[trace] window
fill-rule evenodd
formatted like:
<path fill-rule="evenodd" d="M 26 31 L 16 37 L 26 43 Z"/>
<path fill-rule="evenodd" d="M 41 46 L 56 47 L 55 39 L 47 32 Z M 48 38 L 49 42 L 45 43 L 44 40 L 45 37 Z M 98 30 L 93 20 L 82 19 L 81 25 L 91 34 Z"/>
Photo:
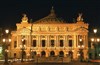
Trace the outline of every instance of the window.
<path fill-rule="evenodd" d="M 51 40 L 51 46 L 54 47 L 54 40 Z"/>
<path fill-rule="evenodd" d="M 45 47 L 45 40 L 42 40 L 42 47 Z"/>
<path fill-rule="evenodd" d="M 18 47 L 17 46 L 17 41 L 14 41 L 14 48 Z"/>
<path fill-rule="evenodd" d="M 32 43 L 33 47 L 36 47 L 36 40 L 33 40 L 33 45 Z"/>
<path fill-rule="evenodd" d="M 26 44 L 26 40 L 23 40 L 22 43 L 24 46 Z"/>
<path fill-rule="evenodd" d="M 60 47 L 63 47 L 63 40 L 60 40 Z"/>
<path fill-rule="evenodd" d="M 16 53 L 14 53 L 14 58 L 16 58 Z"/>
<path fill-rule="evenodd" d="M 69 40 L 69 47 L 72 47 L 72 40 Z"/>

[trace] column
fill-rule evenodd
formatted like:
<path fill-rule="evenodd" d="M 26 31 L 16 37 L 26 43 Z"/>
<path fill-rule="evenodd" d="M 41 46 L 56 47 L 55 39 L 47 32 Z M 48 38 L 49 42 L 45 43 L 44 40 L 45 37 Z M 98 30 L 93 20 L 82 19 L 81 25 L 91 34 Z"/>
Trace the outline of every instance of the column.
<path fill-rule="evenodd" d="M 76 51 L 77 45 L 77 35 L 74 35 L 74 48 L 73 55 L 73 59 L 76 60 L 77 58 L 77 49 Z"/>
<path fill-rule="evenodd" d="M 27 35 L 27 47 L 30 47 L 31 46 L 30 39 L 30 35 Z"/>
<path fill-rule="evenodd" d="M 21 41 L 21 35 L 18 35 L 17 44 L 18 42 L 18 46 L 19 48 L 22 42 Z"/>
<path fill-rule="evenodd" d="M 73 54 L 73 59 L 76 60 L 77 60 L 78 56 L 77 58 L 77 51 L 78 50 L 74 49 Z"/>
<path fill-rule="evenodd" d="M 50 47 L 50 35 L 48 35 L 48 47 Z"/>
<path fill-rule="evenodd" d="M 48 38 L 47 34 L 45 38 L 46 42 L 46 47 L 48 47 L 48 40 L 47 36 Z"/>
<path fill-rule="evenodd" d="M 66 47 L 69 47 L 69 45 L 68 34 L 66 37 Z"/>
<path fill-rule="evenodd" d="M 48 48 L 49 46 L 49 36 L 47 34 L 47 44 L 46 42 Z"/>
<path fill-rule="evenodd" d="M 58 51 L 53 51 L 55 52 L 55 56 L 59 55 L 58 54 Z"/>
<path fill-rule="evenodd" d="M 64 47 L 67 47 L 67 38 L 65 34 L 65 39 L 64 44 L 65 42 Z"/>
<path fill-rule="evenodd" d="M 85 44 L 86 48 L 85 46 L 86 50 L 86 60 L 88 57 L 88 35 L 85 35 L 85 42 L 86 40 Z"/>
<path fill-rule="evenodd" d="M 58 34 L 56 37 L 56 41 L 55 42 L 57 48 L 58 46 Z"/>
<path fill-rule="evenodd" d="M 64 52 L 64 57 L 67 57 L 67 51 L 66 50 L 62 51 Z"/>
<path fill-rule="evenodd" d="M 74 35 L 74 41 L 73 39 L 74 43 L 74 48 L 78 47 L 77 46 L 77 37 L 78 36 Z"/>
<path fill-rule="evenodd" d="M 40 38 L 42 37 L 38 36 L 37 43 L 37 47 L 41 47 L 41 41 L 40 43 L 41 39 Z"/>
<path fill-rule="evenodd" d="M 78 59 L 78 54 L 77 56 L 78 52 L 78 41 L 79 43 L 78 35 L 76 35 L 76 48 L 74 53 L 75 57 L 75 59 Z"/>
<path fill-rule="evenodd" d="M 49 53 L 48 55 L 48 51 L 46 51 L 46 57 L 48 57 Z"/>
<path fill-rule="evenodd" d="M 88 35 L 85 35 L 85 42 L 86 40 L 85 44 L 87 48 L 88 46 Z"/>
<path fill-rule="evenodd" d="M 66 36 L 64 36 L 64 47 L 67 47 L 65 46 L 66 44 Z"/>
<path fill-rule="evenodd" d="M 87 43 L 86 42 L 86 37 L 87 36 L 83 35 L 83 44 L 85 47 Z"/>
<path fill-rule="evenodd" d="M 28 38 L 29 42 L 29 47 L 33 46 L 32 45 L 32 34 L 28 36 L 30 37 Z"/>
<path fill-rule="evenodd" d="M 88 57 L 88 52 L 87 54 L 88 50 L 83 50 L 84 55 L 84 59 L 85 61 Z"/>
<path fill-rule="evenodd" d="M 77 34 L 76 37 L 76 47 L 78 47 L 79 39 Z"/>

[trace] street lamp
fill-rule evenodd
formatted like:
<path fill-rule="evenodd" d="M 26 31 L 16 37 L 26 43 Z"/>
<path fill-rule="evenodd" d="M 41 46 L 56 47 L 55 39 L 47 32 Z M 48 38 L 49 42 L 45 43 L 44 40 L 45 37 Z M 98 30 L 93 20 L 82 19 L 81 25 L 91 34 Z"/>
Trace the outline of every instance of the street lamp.
<path fill-rule="evenodd" d="M 78 45 L 79 51 L 78 56 L 81 56 L 79 57 L 80 59 L 81 62 L 84 57 L 83 54 L 84 44 L 81 42 L 84 40 L 80 39 L 79 40 L 80 44 Z"/>
<path fill-rule="evenodd" d="M 31 46 L 30 49 L 30 60 L 32 60 L 34 53 L 33 55 L 33 50 Z"/>
<path fill-rule="evenodd" d="M 25 46 L 24 41 L 26 40 L 22 39 L 22 45 L 20 45 L 21 53 L 22 53 L 21 58 L 21 62 L 23 62 L 24 55 L 24 51 L 26 48 L 26 44 Z"/>
<path fill-rule="evenodd" d="M 8 61 L 8 55 L 9 49 L 8 51 L 8 46 L 11 41 L 12 40 L 8 38 L 8 34 L 7 36 L 7 37 L 2 40 L 3 42 L 4 44 L 5 42 L 5 46 L 4 50 L 5 54 L 4 52 L 5 60 L 4 65 L 8 65 L 9 64 Z M 9 32 L 8 28 L 6 31 L 5 29 L 5 32 L 7 35 Z"/>
<path fill-rule="evenodd" d="M 96 38 L 91 38 L 91 42 L 93 43 L 95 54 L 94 52 L 95 56 L 94 54 L 96 60 L 97 56 L 97 55 L 99 55 L 97 52 L 96 47 L 98 47 L 98 43 L 100 42 L 100 39 L 95 37 Z"/>
<path fill-rule="evenodd" d="M 84 59 L 83 52 L 84 45 L 78 45 L 79 51 L 78 55 L 80 56 L 80 61 L 82 61 L 83 57 Z"/>
<path fill-rule="evenodd" d="M 96 37 L 97 29 L 93 29 L 94 36 L 95 37 L 91 38 L 91 42 L 93 43 L 95 54 L 94 52 L 94 57 L 96 60 L 98 55 L 99 57 L 98 50 L 98 44 L 100 41 L 100 39 Z"/>
<path fill-rule="evenodd" d="M 93 29 L 93 31 L 96 35 L 97 32 L 97 29 Z"/>

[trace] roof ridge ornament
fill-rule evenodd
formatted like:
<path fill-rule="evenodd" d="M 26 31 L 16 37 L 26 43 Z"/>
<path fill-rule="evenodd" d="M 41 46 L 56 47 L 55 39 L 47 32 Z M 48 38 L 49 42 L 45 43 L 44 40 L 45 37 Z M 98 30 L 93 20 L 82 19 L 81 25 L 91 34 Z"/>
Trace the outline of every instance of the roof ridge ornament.
<path fill-rule="evenodd" d="M 50 12 L 50 16 L 56 16 L 53 5 Z"/>
<path fill-rule="evenodd" d="M 26 14 L 23 14 L 22 21 L 23 22 L 28 22 L 28 18 Z"/>
<path fill-rule="evenodd" d="M 82 14 L 83 13 L 79 13 L 79 17 L 78 15 L 77 19 L 78 23 L 79 21 L 83 21 Z"/>

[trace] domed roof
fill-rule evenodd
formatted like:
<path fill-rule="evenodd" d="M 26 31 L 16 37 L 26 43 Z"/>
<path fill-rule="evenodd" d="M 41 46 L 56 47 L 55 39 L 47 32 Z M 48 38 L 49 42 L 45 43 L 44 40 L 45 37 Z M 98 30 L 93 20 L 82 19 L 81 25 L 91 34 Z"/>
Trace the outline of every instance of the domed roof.
<path fill-rule="evenodd" d="M 59 24 L 64 23 L 64 20 L 60 18 L 57 18 L 53 8 L 52 6 L 51 13 L 49 15 L 33 23 L 42 24 L 58 24 L 61 23 Z"/>

